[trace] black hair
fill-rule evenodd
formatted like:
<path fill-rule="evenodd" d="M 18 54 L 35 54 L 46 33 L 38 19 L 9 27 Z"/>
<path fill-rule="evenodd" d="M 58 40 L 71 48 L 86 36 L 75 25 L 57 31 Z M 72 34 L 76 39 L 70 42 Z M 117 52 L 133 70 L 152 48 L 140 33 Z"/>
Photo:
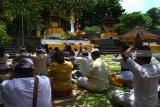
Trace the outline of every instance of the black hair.
<path fill-rule="evenodd" d="M 44 44 L 44 46 L 43 46 L 46 52 L 46 53 L 50 53 L 49 52 L 48 44 Z"/>
<path fill-rule="evenodd" d="M 122 51 L 126 51 L 129 47 L 129 46 L 125 44 L 125 46 L 124 44 L 121 48 Z"/>
<path fill-rule="evenodd" d="M 82 53 L 83 56 L 88 56 L 90 54 L 86 53 Z"/>
<path fill-rule="evenodd" d="M 57 63 L 62 64 L 64 63 L 64 55 L 62 51 L 58 51 L 54 53 L 53 58 Z"/>
<path fill-rule="evenodd" d="M 76 48 L 74 48 L 74 51 L 78 51 L 78 49 Z"/>
<path fill-rule="evenodd" d="M 33 77 L 34 76 L 33 71 L 33 69 L 31 68 L 16 68 L 11 71 L 12 73 L 13 76 L 14 74 L 14 78 L 20 78 Z"/>
<path fill-rule="evenodd" d="M 70 51 L 70 56 L 74 56 L 75 54 L 75 52 L 74 51 Z"/>
<path fill-rule="evenodd" d="M 38 54 L 44 53 L 41 51 L 36 51 L 37 55 Z"/>
<path fill-rule="evenodd" d="M 99 58 L 100 56 L 100 52 L 98 51 L 94 51 L 91 53 L 91 57 L 92 56 Z"/>
<path fill-rule="evenodd" d="M 59 49 L 60 48 L 56 47 L 55 46 L 54 51 L 59 51 Z"/>
<path fill-rule="evenodd" d="M 27 51 L 30 52 L 34 52 L 34 50 L 35 49 L 31 48 Z"/>
<path fill-rule="evenodd" d="M 20 50 L 20 52 L 26 52 L 26 50 Z"/>

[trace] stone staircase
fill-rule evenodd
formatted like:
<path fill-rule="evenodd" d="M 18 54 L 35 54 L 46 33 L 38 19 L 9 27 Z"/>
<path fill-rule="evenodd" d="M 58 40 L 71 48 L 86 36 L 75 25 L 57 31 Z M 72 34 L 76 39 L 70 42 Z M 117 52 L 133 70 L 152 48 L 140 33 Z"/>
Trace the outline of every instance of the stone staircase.
<path fill-rule="evenodd" d="M 17 51 L 17 47 L 15 45 L 12 45 L 8 46 L 4 46 L 5 50 L 5 52 L 9 54 L 11 56 L 8 58 L 14 58 L 16 55 Z"/>
<path fill-rule="evenodd" d="M 118 47 L 114 46 L 113 44 L 113 40 L 111 39 L 101 39 L 99 42 L 99 49 L 102 55 L 109 54 L 115 54 L 119 52 L 119 51 Z"/>

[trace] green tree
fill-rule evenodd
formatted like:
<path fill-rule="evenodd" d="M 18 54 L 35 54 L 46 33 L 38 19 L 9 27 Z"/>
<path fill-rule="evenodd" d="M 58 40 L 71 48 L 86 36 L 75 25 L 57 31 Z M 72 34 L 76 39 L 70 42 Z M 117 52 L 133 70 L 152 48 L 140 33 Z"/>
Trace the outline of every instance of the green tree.
<path fill-rule="evenodd" d="M 100 33 L 101 32 L 101 28 L 97 26 L 88 27 L 86 26 L 84 30 L 85 33 L 88 34 L 93 34 Z"/>
<path fill-rule="evenodd" d="M 43 26 L 43 20 L 41 14 L 44 8 L 48 6 L 50 4 L 46 4 L 51 0 L 3 0 L 3 15 L 2 19 L 6 22 L 10 22 L 8 23 L 12 25 L 10 26 L 14 28 L 14 30 L 18 31 L 22 29 L 22 17 L 23 19 L 24 26 L 24 31 L 27 37 L 28 36 L 30 35 L 32 31 L 41 30 Z M 21 33 L 17 34 L 20 35 L 21 35 Z"/>
<path fill-rule="evenodd" d="M 152 30 L 158 30 L 160 26 L 160 8 L 153 8 L 149 9 L 146 13 L 151 19 L 151 24 L 150 22 L 149 29 Z"/>
<path fill-rule="evenodd" d="M 55 0 L 54 4 L 53 5 L 53 10 L 57 12 L 58 12 L 59 15 L 64 18 L 69 19 L 71 15 L 76 16 L 78 18 L 82 16 L 83 11 L 90 11 L 92 10 L 94 5 L 92 4 L 94 4 L 94 0 Z"/>
<path fill-rule="evenodd" d="M 22 16 L 23 18 L 25 34 L 29 36 L 33 31 L 37 30 L 39 31 L 44 28 L 48 28 L 49 26 L 49 24 L 45 23 L 45 21 L 43 17 L 47 17 L 42 15 L 45 9 L 46 10 L 50 12 L 58 13 L 58 16 L 67 20 L 69 20 L 70 16 L 80 17 L 83 11 L 88 11 L 92 9 L 92 4 L 94 4 L 94 0 L 3 0 L 3 18 L 6 22 L 8 21 L 9 23 L 16 23 L 14 24 L 13 24 L 15 29 L 14 28 L 14 32 L 16 30 L 18 31 L 22 29 Z M 21 33 L 17 34 L 20 35 L 21 35 Z M 49 14 L 47 14 L 48 16 L 49 18 Z"/>
<path fill-rule="evenodd" d="M 84 11 L 82 15 L 82 16 L 79 21 L 80 21 L 80 24 L 82 29 L 86 26 L 96 26 L 104 23 L 101 22 L 104 17 L 107 16 L 111 16 L 117 19 L 118 18 L 120 17 L 125 10 L 122 7 L 120 3 L 121 0 L 94 0 L 94 9 L 90 12 L 88 12 Z"/>
<path fill-rule="evenodd" d="M 75 19 L 80 19 L 79 22 L 83 29 L 85 25 L 86 26 L 91 26 L 100 24 L 101 19 L 103 19 L 106 15 L 113 16 L 117 18 L 124 12 L 124 8 L 123 10 L 122 7 L 119 2 L 120 0 L 3 0 L 2 10 L 3 12 L 1 19 L 7 24 L 7 28 L 11 34 L 18 35 L 20 36 L 22 33 L 22 21 L 24 22 L 23 27 L 25 36 L 29 36 L 34 32 L 37 30 L 44 30 L 49 27 L 49 24 L 46 22 L 47 18 L 45 20 L 44 10 L 57 13 L 60 17 L 66 20 L 69 20 L 70 16 L 75 16 Z"/>
<path fill-rule="evenodd" d="M 0 45 L 6 45 L 11 43 L 12 38 L 8 35 L 6 31 L 6 27 L 5 23 L 1 21 L 0 24 Z"/>
<path fill-rule="evenodd" d="M 139 12 L 132 12 L 134 13 L 126 14 L 122 15 L 120 18 L 120 23 L 115 26 L 115 31 L 116 31 L 120 34 L 122 34 L 134 28 L 136 27 L 134 26 L 140 26 L 146 28 L 144 29 L 148 29 L 148 27 L 151 22 L 151 18 L 145 14 L 143 14 Z"/>

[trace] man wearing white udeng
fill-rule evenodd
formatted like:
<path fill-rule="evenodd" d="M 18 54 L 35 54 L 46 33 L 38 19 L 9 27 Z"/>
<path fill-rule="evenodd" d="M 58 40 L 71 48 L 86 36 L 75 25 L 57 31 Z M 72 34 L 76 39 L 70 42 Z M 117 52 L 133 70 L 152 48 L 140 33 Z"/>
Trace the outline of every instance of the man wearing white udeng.
<path fill-rule="evenodd" d="M 77 84 L 82 87 L 89 90 L 94 91 L 102 91 L 106 89 L 107 89 L 108 75 L 108 71 L 106 63 L 101 59 L 100 58 L 100 53 L 98 49 L 94 49 L 96 50 L 93 50 L 91 54 L 93 62 L 90 65 L 88 70 L 85 75 L 85 77 L 82 77 L 78 78 Z"/>

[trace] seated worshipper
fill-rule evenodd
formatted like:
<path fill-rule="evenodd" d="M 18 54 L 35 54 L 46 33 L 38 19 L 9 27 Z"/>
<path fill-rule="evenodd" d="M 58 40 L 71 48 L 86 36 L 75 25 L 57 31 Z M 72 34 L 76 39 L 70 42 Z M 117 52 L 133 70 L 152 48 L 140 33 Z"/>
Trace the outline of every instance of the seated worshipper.
<path fill-rule="evenodd" d="M 77 81 L 78 86 L 80 86 L 88 90 L 93 91 L 102 91 L 107 89 L 108 75 L 108 71 L 106 63 L 102 60 L 100 58 L 100 53 L 98 49 L 95 49 L 91 54 L 93 62 L 91 63 L 89 68 L 87 72 L 85 73 L 85 77 L 79 77 Z"/>
<path fill-rule="evenodd" d="M 73 65 L 73 70 L 78 70 L 78 64 L 75 58 L 76 56 L 75 57 L 75 52 L 74 51 L 70 51 L 69 54 L 69 62 L 70 60 Z"/>
<path fill-rule="evenodd" d="M 133 73 L 129 70 L 127 65 L 125 63 L 123 59 L 124 56 L 125 58 L 124 52 L 125 54 L 125 51 L 130 47 L 127 45 L 123 45 L 125 46 L 122 46 L 120 50 L 121 56 L 122 57 L 118 57 L 118 53 L 114 58 L 113 56 L 112 61 L 119 62 L 121 63 L 119 64 L 121 67 L 121 72 L 118 74 L 112 76 L 112 82 L 114 85 L 121 86 L 124 84 L 127 84 L 132 82 L 133 77 Z"/>
<path fill-rule="evenodd" d="M 44 47 L 44 52 L 46 53 L 47 57 L 47 61 L 50 65 L 51 63 L 51 55 L 47 44 L 45 44 Z M 49 65 L 48 64 L 48 66 L 49 66 Z"/>
<path fill-rule="evenodd" d="M 74 50 L 75 56 L 79 55 L 78 54 L 78 49 L 76 47 Z"/>
<path fill-rule="evenodd" d="M 89 56 L 88 57 L 89 53 L 87 49 L 82 49 L 82 57 L 76 57 L 76 61 L 79 62 L 80 66 L 79 64 L 79 69 L 81 70 L 77 71 L 74 71 L 72 77 L 74 78 L 78 78 L 78 77 L 86 75 L 86 73 L 89 69 L 90 64 L 91 64 L 92 60 Z"/>
<path fill-rule="evenodd" d="M 34 56 L 35 54 L 35 52 L 33 48 L 30 48 L 28 52 L 29 54 L 29 56 Z"/>
<path fill-rule="evenodd" d="M 4 107 L 51 107 L 51 90 L 49 78 L 45 76 L 36 76 L 35 74 L 35 70 L 32 59 L 25 57 L 27 58 L 17 57 L 19 58 L 15 58 L 12 63 L 12 71 L 11 78 L 12 79 L 3 81 L 1 85 L 0 86 L 0 95 L 1 103 L 4 104 Z"/>
<path fill-rule="evenodd" d="M 157 90 L 158 86 L 158 82 L 160 78 L 160 70 L 157 64 L 151 62 L 152 54 L 152 53 L 149 47 L 147 46 L 141 46 L 135 47 L 137 46 L 132 46 L 132 47 L 128 49 L 125 53 L 124 62 L 125 60 L 126 64 L 130 70 L 131 70 L 134 75 L 133 80 L 133 91 L 132 93 L 126 92 L 120 91 L 122 92 L 117 91 L 113 92 L 112 95 L 113 100 L 118 103 L 125 107 L 131 107 L 129 106 L 136 107 L 158 107 L 158 95 Z M 134 60 L 129 57 L 132 51 L 135 50 L 136 48 L 135 54 L 135 58 Z"/>
<path fill-rule="evenodd" d="M 155 59 L 160 62 L 160 56 L 158 55 L 159 56 L 155 56 Z"/>
<path fill-rule="evenodd" d="M 53 98 L 60 98 L 70 96 L 72 95 L 72 87 L 71 78 L 71 74 L 73 67 L 72 63 L 68 61 L 66 61 L 64 60 L 64 56 L 63 52 L 59 51 L 58 51 L 54 53 L 54 62 L 49 66 L 48 71 L 48 75 L 50 78 L 52 82 L 51 81 L 52 87 L 52 94 Z"/>
<path fill-rule="evenodd" d="M 7 64 L 7 59 L 9 58 L 9 54 L 4 52 L 6 51 L 5 50 L 3 46 L 1 46 L 0 49 L 0 74 L 5 74 L 9 72 L 10 70 L 9 71 L 9 66 Z"/>
<path fill-rule="evenodd" d="M 24 46 L 20 46 L 19 52 L 17 52 L 16 57 L 20 57 L 18 56 L 24 57 L 22 56 L 26 57 L 24 56 L 29 56 L 29 53 L 27 52 L 25 47 Z"/>
<path fill-rule="evenodd" d="M 31 56 L 33 60 L 35 67 L 35 69 L 38 75 L 47 75 L 48 66 L 50 65 L 50 61 L 47 60 L 47 55 L 43 48 L 40 46 L 36 48 L 36 55 L 35 56 Z"/>
<path fill-rule="evenodd" d="M 53 50 L 53 55 L 51 57 L 51 63 L 54 62 L 54 57 L 53 59 L 54 53 L 55 53 L 61 50 L 57 47 L 56 46 Z"/>

